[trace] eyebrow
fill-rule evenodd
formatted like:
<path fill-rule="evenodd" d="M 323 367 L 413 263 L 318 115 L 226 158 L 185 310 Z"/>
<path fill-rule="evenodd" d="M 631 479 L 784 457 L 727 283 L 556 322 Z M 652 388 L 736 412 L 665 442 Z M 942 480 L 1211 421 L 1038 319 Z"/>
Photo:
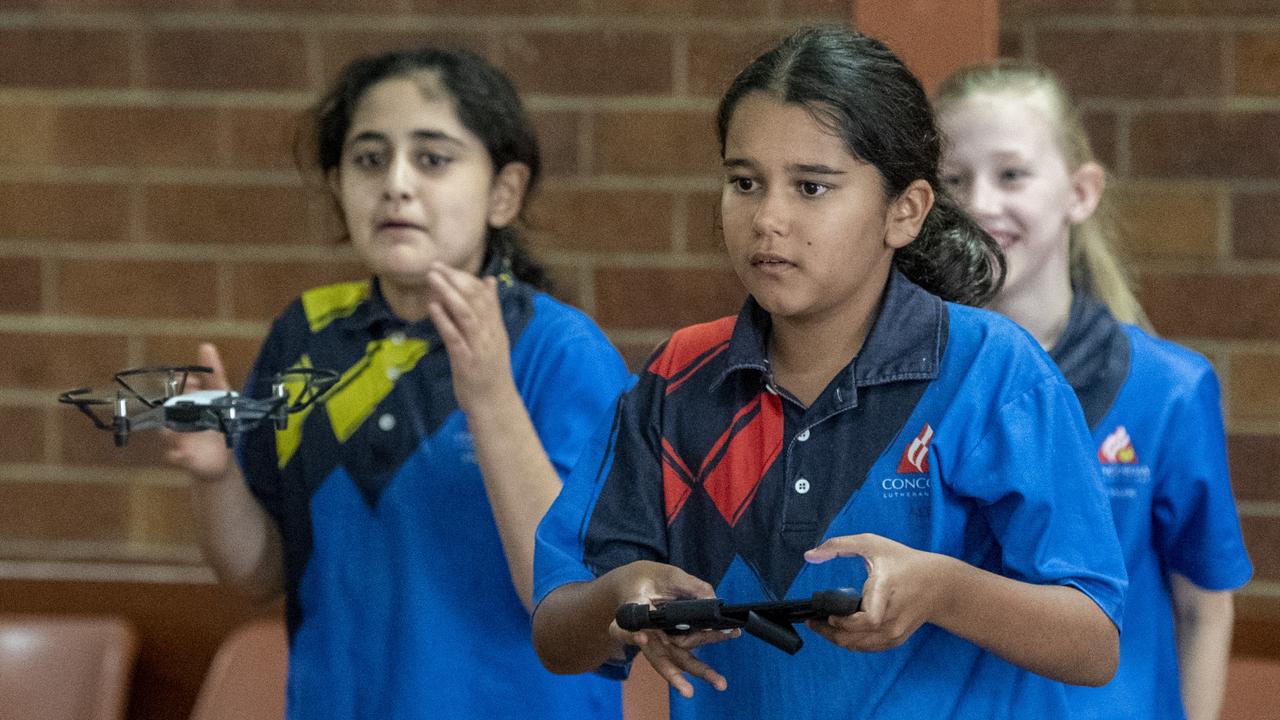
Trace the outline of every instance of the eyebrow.
<path fill-rule="evenodd" d="M 822 164 L 796 163 L 785 166 L 789 172 L 833 176 L 847 175 L 846 171 Z M 723 165 L 726 169 L 743 168 L 754 168 L 755 164 L 749 160 L 736 158 L 727 158 L 723 161 Z"/>
<path fill-rule="evenodd" d="M 411 131 L 410 136 L 416 140 L 443 141 L 463 146 L 462 140 L 440 130 L 420 130 Z M 386 141 L 387 137 L 384 133 L 373 131 L 364 131 L 350 138 L 348 145 L 364 141 Z"/>

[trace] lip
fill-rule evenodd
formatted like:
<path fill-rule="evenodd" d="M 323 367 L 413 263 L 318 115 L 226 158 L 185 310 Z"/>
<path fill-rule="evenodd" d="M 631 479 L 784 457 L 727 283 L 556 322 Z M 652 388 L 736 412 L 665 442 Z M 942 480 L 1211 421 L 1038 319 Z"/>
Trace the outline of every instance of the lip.
<path fill-rule="evenodd" d="M 1010 231 L 996 230 L 988 228 L 983 229 L 995 240 L 1001 249 L 1006 249 L 1016 241 L 1017 235 Z"/>
<path fill-rule="evenodd" d="M 759 267 L 767 269 L 782 269 L 796 266 L 796 264 L 785 257 L 776 253 L 766 252 L 756 252 L 751 255 L 748 262 L 754 267 Z"/>

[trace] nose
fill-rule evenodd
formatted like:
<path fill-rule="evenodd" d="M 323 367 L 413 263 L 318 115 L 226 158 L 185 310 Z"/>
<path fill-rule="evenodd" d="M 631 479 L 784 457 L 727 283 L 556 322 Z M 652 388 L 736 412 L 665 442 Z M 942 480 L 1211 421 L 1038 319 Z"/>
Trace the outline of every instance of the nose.
<path fill-rule="evenodd" d="M 392 157 L 387 169 L 384 179 L 383 197 L 389 201 L 401 201 L 409 199 L 412 195 L 413 189 L 413 170 L 409 159 L 401 154 L 397 154 Z"/>
<path fill-rule="evenodd" d="M 962 200 L 973 217 L 988 217 L 998 214 L 1000 207 L 1000 194 L 999 189 L 986 179 L 976 178 L 971 184 Z"/>
<path fill-rule="evenodd" d="M 752 220 L 752 226 L 754 233 L 758 236 L 780 236 L 785 234 L 787 227 L 787 210 L 785 200 L 781 194 L 770 189 L 760 193 Z"/>

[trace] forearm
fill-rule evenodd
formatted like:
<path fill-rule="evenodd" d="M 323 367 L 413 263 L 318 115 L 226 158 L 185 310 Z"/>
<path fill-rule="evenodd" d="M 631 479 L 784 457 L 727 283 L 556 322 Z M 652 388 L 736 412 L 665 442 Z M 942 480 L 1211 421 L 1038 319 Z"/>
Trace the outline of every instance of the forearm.
<path fill-rule="evenodd" d="M 561 483 L 541 444 L 524 405 L 514 386 L 507 384 L 493 401 L 480 404 L 468 414 L 468 425 L 474 442 L 476 454 L 513 583 L 526 608 L 532 610 L 534 536 L 539 522 L 559 492 Z"/>
<path fill-rule="evenodd" d="M 1234 616 L 1234 599 L 1231 591 L 1210 591 L 1199 588 L 1180 576 L 1174 574 L 1172 581 L 1175 627 L 1182 697 L 1188 720 L 1216 720 L 1220 712 L 1224 696 Z"/>
<path fill-rule="evenodd" d="M 254 600 L 267 600 L 283 591 L 283 563 L 279 536 L 274 524 L 249 491 L 237 465 L 232 461 L 222 478 L 214 480 L 192 479 L 192 496 L 201 544 L 206 559 L 222 582 Z"/>
<path fill-rule="evenodd" d="M 609 632 L 617 607 L 625 600 L 619 598 L 609 573 L 589 582 L 567 584 L 554 590 L 539 604 L 533 617 L 533 638 L 535 649 L 544 665 L 555 674 L 571 674 L 592 671 L 611 658 L 621 657 L 624 650 L 621 642 L 615 639 Z"/>
<path fill-rule="evenodd" d="M 939 556 L 941 585 L 946 591 L 937 616 L 930 619 L 934 624 L 967 639 L 1012 663 L 1036 673 L 1066 683 L 1097 686 L 1107 683 L 1114 674 L 1119 659 L 1119 636 L 1116 627 L 1101 609 L 1082 592 L 1067 586 L 1037 585 L 1018 581 L 982 570 L 952 558 Z"/>

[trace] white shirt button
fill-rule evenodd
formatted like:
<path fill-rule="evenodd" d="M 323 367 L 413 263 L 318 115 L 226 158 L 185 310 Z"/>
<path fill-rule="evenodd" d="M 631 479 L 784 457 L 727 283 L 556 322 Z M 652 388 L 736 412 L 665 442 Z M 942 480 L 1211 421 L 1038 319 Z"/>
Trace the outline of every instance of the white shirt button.
<path fill-rule="evenodd" d="M 807 428 L 798 434 L 796 438 L 799 442 L 804 442 L 808 440 L 810 436 L 810 432 Z"/>
<path fill-rule="evenodd" d="M 393 381 L 397 380 L 400 377 L 401 373 L 399 369 L 394 367 L 391 367 L 386 370 L 385 374 L 387 378 Z"/>
<path fill-rule="evenodd" d="M 810 489 L 810 484 L 808 480 L 804 478 L 798 478 L 794 485 L 795 492 L 799 494 L 806 494 Z"/>
<path fill-rule="evenodd" d="M 384 431 L 391 431 L 396 426 L 396 418 L 390 413 L 382 414 L 378 419 L 378 427 Z"/>
<path fill-rule="evenodd" d="M 394 345 L 400 345 L 405 341 L 406 337 L 403 332 L 395 332 L 389 336 L 390 342 Z"/>

